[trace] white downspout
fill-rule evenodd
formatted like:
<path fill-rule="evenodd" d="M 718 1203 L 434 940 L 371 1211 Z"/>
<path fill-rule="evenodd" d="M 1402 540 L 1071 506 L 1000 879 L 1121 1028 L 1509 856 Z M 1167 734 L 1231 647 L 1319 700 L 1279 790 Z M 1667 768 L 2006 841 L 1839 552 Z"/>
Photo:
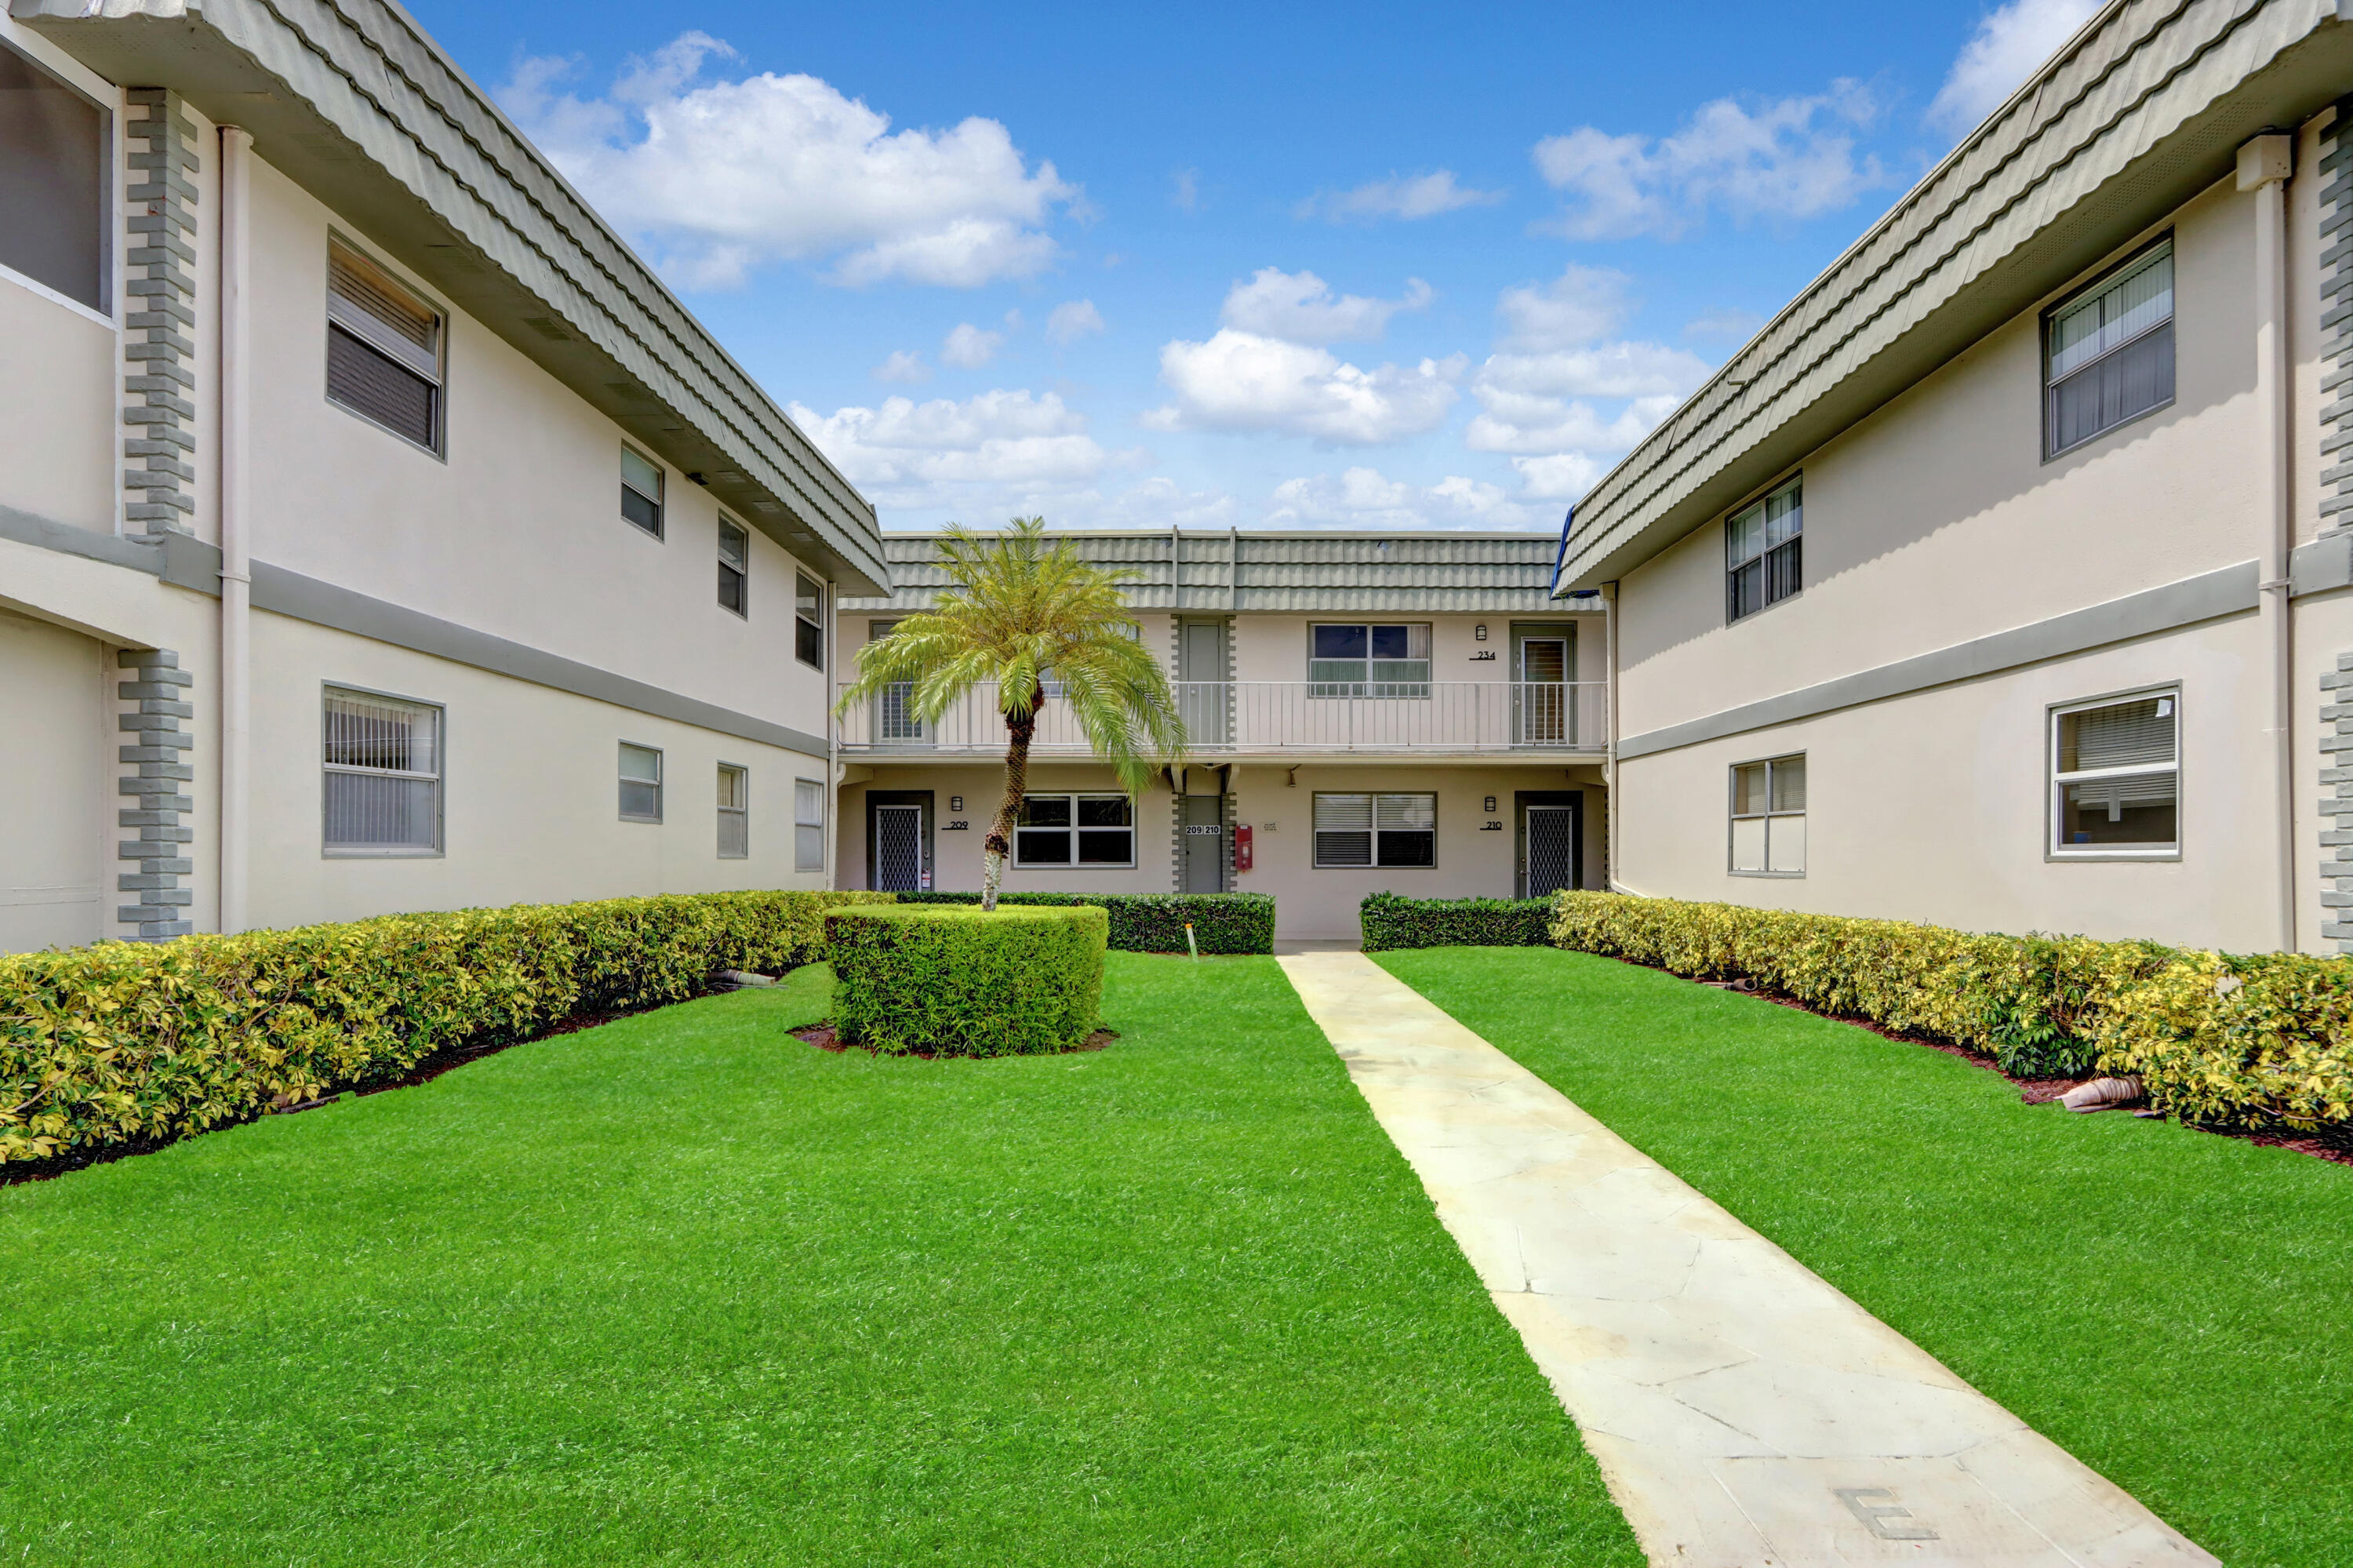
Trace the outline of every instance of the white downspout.
<path fill-rule="evenodd" d="M 2271 679 L 2270 711 L 2276 833 L 2279 948 L 2292 952 L 2299 947 L 2295 867 L 2290 562 L 2294 534 L 2287 320 L 2285 185 L 2293 167 L 2293 138 L 2283 132 L 2254 136 L 2238 151 L 2237 189 L 2253 193 L 2255 204 L 2256 402 L 2263 423 L 2264 458 L 2261 466 L 2268 523 L 2260 613 L 2266 622 Z"/>
<path fill-rule="evenodd" d="M 1607 748 L 1605 756 L 1606 863 L 1604 884 L 1609 890 L 1623 891 L 1619 855 L 1619 824 L 1620 814 L 1618 759 L 1618 744 L 1620 733 L 1619 690 L 1619 646 L 1616 607 L 1620 585 L 1613 581 L 1601 586 L 1604 609 L 1608 684 L 1605 694 Z"/>
<path fill-rule="evenodd" d="M 248 517 L 249 437 L 249 204 L 251 134 L 239 127 L 221 126 L 220 147 L 219 520 L 221 554 L 220 694 L 219 926 L 224 934 L 242 931 L 248 925 L 250 731 L 250 591 Z"/>

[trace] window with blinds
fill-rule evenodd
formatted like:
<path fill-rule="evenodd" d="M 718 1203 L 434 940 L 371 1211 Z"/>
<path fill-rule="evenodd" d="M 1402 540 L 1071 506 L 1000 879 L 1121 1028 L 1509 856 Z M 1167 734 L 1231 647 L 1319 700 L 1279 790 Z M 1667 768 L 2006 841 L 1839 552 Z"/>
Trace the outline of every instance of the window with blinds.
<path fill-rule="evenodd" d="M 1802 586 L 1802 480 L 1793 479 L 1730 517 L 1726 524 L 1727 620 L 1736 620 L 1799 592 Z"/>
<path fill-rule="evenodd" d="M 2160 241 L 2048 312 L 2045 318 L 2046 455 L 2055 456 L 2173 400 L 2175 389 L 2173 253 L 2169 238 Z"/>
<path fill-rule="evenodd" d="M 722 515 L 718 524 L 718 604 L 741 616 L 747 616 L 748 556 L 748 532 Z"/>
<path fill-rule="evenodd" d="M 1736 874 L 1796 876 L 1805 874 L 1807 847 L 1806 758 L 1799 754 L 1735 766 L 1731 771 L 1730 871 Z"/>
<path fill-rule="evenodd" d="M 0 265 L 92 310 L 111 314 L 111 291 L 108 253 L 110 115 L 102 107 L 5 44 L 0 42 Z"/>
<path fill-rule="evenodd" d="M 1427 868 L 1435 866 L 1435 793 L 1318 793 L 1314 796 L 1314 864 L 1319 868 Z"/>
<path fill-rule="evenodd" d="M 2179 693 L 2168 691 L 2052 710 L 2052 855 L 2059 858 L 2160 857 L 2179 854 Z"/>
<path fill-rule="evenodd" d="M 738 860 L 748 857 L 748 769 L 741 766 L 720 763 L 717 768 L 717 857 Z"/>
<path fill-rule="evenodd" d="M 443 318 L 382 270 L 342 246 L 331 244 L 329 257 L 328 345 L 328 395 L 331 401 L 429 450 L 439 452 L 443 409 Z"/>
<path fill-rule="evenodd" d="M 822 608 L 823 602 L 823 586 L 807 574 L 797 572 L 795 606 L 796 626 L 796 653 L 799 661 L 820 670 L 824 667 Z"/>
<path fill-rule="evenodd" d="M 620 448 L 620 512 L 625 520 L 659 539 L 664 536 L 665 471 L 661 465 L 626 444 Z"/>
<path fill-rule="evenodd" d="M 1047 794 L 1024 796 L 1014 836 L 1015 864 L 1027 867 L 1124 867 L 1134 864 L 1134 836 L 1133 801 L 1123 794 Z"/>
<path fill-rule="evenodd" d="M 322 720 L 323 764 L 323 849 L 330 855 L 430 855 L 441 851 L 442 710 L 435 705 L 346 689 L 330 688 L 325 693 Z"/>
<path fill-rule="evenodd" d="M 825 846 L 827 787 L 820 781 L 797 779 L 795 788 L 795 863 L 796 870 L 819 872 L 825 869 Z"/>
<path fill-rule="evenodd" d="M 1431 627 L 1430 623 L 1354 624 L 1312 624 L 1309 673 L 1310 697 L 1429 698 L 1431 672 Z"/>
<path fill-rule="evenodd" d="M 622 742 L 619 747 L 619 816 L 622 821 L 658 823 L 662 821 L 663 755 L 659 749 Z"/>

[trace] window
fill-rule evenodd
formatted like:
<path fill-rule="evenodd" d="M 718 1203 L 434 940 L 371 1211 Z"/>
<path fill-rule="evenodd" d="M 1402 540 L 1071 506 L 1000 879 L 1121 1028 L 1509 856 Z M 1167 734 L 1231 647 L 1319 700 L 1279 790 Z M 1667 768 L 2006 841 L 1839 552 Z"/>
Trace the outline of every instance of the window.
<path fill-rule="evenodd" d="M 1127 796 L 1113 794 L 1025 795 L 1015 834 L 1015 864 L 1021 866 L 1130 866 L 1135 863 L 1132 802 Z"/>
<path fill-rule="evenodd" d="M 718 604 L 740 615 L 747 615 L 747 590 L 748 533 L 722 515 L 718 524 Z"/>
<path fill-rule="evenodd" d="M 662 820 L 662 752 L 659 749 L 621 742 L 619 748 L 619 817 L 624 821 L 659 823 Z"/>
<path fill-rule="evenodd" d="M 2166 856 L 2179 854 L 2179 695 L 2171 691 L 2053 709 L 2051 719 L 2052 854 L 2057 857 Z"/>
<path fill-rule="evenodd" d="M 0 265 L 94 311 L 108 312 L 107 197 L 110 127 L 105 111 L 14 50 L 0 44 Z"/>
<path fill-rule="evenodd" d="M 659 464 L 625 444 L 621 449 L 620 511 L 624 519 L 659 539 L 663 536 L 665 470 Z M 725 524 L 723 519 L 723 540 Z"/>
<path fill-rule="evenodd" d="M 822 585 L 804 573 L 797 573 L 795 606 L 796 626 L 796 654 L 800 661 L 820 670 L 824 667 L 823 650 Z"/>
<path fill-rule="evenodd" d="M 1311 625 L 1310 695 L 1315 697 L 1396 697 L 1426 698 L 1430 696 L 1431 629 L 1429 623 L 1377 624 L 1318 624 Z"/>
<path fill-rule="evenodd" d="M 1320 868 L 1381 867 L 1422 868 L 1435 866 L 1435 793 L 1345 794 L 1316 793 L 1314 798 L 1314 864 Z"/>
<path fill-rule="evenodd" d="M 820 781 L 797 779 L 795 788 L 796 870 L 822 872 L 825 867 L 825 834 L 827 787 Z"/>
<path fill-rule="evenodd" d="M 2049 312 L 2045 317 L 2046 455 L 2055 456 L 2140 415 L 2170 403 L 2174 398 L 2173 260 L 2170 238 L 2159 242 Z"/>
<path fill-rule="evenodd" d="M 1802 482 L 1794 479 L 1733 515 L 1726 523 L 1727 620 L 1736 620 L 1799 592 L 1802 585 Z"/>
<path fill-rule="evenodd" d="M 332 245 L 329 256 L 328 396 L 332 401 L 427 450 L 438 453 L 442 421 L 442 318 L 384 270 L 341 245 Z"/>
<path fill-rule="evenodd" d="M 1800 754 L 1733 767 L 1731 782 L 1730 869 L 1736 874 L 1798 876 L 1806 871 L 1806 758 Z"/>
<path fill-rule="evenodd" d="M 323 849 L 332 855 L 429 855 L 441 852 L 441 709 L 433 705 L 352 690 L 329 688 L 323 697 Z"/>
<path fill-rule="evenodd" d="M 740 860 L 748 856 L 748 770 L 741 766 L 720 763 L 717 768 L 717 857 Z M 659 820 L 658 800 L 655 819 Z"/>

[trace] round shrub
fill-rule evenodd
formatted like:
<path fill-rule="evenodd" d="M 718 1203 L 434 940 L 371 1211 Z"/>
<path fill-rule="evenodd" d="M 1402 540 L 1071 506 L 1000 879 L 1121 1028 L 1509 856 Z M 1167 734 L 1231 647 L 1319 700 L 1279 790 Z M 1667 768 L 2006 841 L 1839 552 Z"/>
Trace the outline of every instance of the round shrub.
<path fill-rule="evenodd" d="M 1093 906 L 1001 906 L 992 914 L 970 906 L 864 906 L 828 915 L 825 929 L 836 979 L 835 1021 L 840 1040 L 883 1053 L 987 1056 L 1072 1050 L 1082 1044 L 1097 1027 L 1108 932 L 1106 911 Z"/>

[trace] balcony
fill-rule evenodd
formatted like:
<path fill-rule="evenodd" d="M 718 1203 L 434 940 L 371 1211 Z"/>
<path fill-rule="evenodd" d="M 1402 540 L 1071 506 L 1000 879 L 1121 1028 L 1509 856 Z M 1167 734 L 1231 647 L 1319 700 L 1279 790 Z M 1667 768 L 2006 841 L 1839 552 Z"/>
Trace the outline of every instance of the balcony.
<path fill-rule="evenodd" d="M 1196 756 L 1600 754 L 1608 745 L 1607 683 L 1404 682 L 1172 682 Z M 841 752 L 857 756 L 1002 756 L 1007 737 L 995 685 L 982 685 L 933 724 L 917 723 L 899 691 L 849 711 L 838 721 Z M 1069 711 L 1049 690 L 1031 749 L 1036 756 L 1086 756 L 1092 750 Z"/>

